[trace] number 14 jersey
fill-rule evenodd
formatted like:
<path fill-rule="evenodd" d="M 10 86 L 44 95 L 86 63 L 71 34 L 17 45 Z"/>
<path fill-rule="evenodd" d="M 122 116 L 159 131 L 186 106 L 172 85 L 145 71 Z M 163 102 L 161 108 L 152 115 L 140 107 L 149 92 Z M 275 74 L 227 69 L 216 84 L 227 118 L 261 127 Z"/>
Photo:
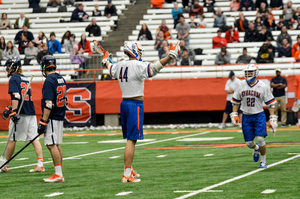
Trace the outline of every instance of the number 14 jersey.
<path fill-rule="evenodd" d="M 275 104 L 277 102 L 276 101 L 273 95 L 268 87 L 261 81 L 257 80 L 255 84 L 252 85 L 247 83 L 244 79 L 240 85 L 235 91 L 232 98 L 231 102 L 236 104 L 240 104 L 241 102 L 241 109 L 243 113 L 248 115 L 257 114 L 264 111 L 263 110 L 264 103 L 267 105 Z"/>

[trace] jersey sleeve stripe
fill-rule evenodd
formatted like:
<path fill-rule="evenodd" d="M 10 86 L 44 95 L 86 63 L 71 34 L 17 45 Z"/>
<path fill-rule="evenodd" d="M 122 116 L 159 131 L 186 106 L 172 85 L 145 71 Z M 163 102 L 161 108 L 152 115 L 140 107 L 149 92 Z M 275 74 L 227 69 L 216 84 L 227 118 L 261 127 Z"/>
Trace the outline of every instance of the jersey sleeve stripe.
<path fill-rule="evenodd" d="M 238 100 L 234 98 L 232 98 L 232 102 L 233 101 L 237 103 L 241 103 L 241 100 Z"/>
<path fill-rule="evenodd" d="M 148 77 L 152 77 L 151 71 L 150 68 L 151 63 L 149 63 L 148 66 Z"/>
<path fill-rule="evenodd" d="M 272 103 L 277 101 L 273 98 L 274 99 L 269 100 L 271 101 L 265 102 L 266 105 L 268 105 Z"/>
<path fill-rule="evenodd" d="M 112 78 L 112 73 L 111 73 L 113 65 L 111 65 L 110 68 L 109 73 L 110 71 L 110 75 Z"/>

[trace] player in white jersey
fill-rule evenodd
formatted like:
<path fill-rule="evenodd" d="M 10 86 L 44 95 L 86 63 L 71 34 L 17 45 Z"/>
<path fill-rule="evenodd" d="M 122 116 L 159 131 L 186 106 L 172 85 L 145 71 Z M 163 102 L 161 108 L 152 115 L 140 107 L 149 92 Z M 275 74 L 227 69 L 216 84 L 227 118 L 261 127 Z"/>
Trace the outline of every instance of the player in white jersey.
<path fill-rule="evenodd" d="M 144 50 L 140 44 L 136 42 L 125 42 L 124 47 L 124 53 L 129 57 L 129 61 L 123 61 L 112 65 L 108 60 L 109 53 L 107 51 L 103 58 L 102 65 L 108 68 L 112 78 L 118 79 L 122 94 L 123 100 L 121 104 L 121 121 L 123 136 L 123 138 L 127 140 L 124 153 L 124 174 L 121 182 L 140 182 L 140 175 L 133 171 L 132 166 L 134 155 L 136 140 L 143 140 L 143 131 L 144 109 L 143 105 L 144 87 L 144 81 L 146 78 L 150 78 L 157 74 L 171 59 L 175 59 L 180 51 L 179 40 L 174 47 L 172 41 L 170 44 L 170 52 L 168 56 L 154 63 L 142 62 L 142 55 Z"/>
<path fill-rule="evenodd" d="M 271 127 L 274 133 L 276 132 L 277 124 L 277 117 L 274 113 L 274 109 L 276 101 L 273 95 L 270 90 L 263 82 L 256 79 L 259 71 L 257 65 L 253 64 L 249 64 L 244 68 L 245 76 L 245 80 L 242 81 L 240 85 L 235 91 L 231 101 L 233 105 L 233 112 L 230 114 L 232 122 L 237 125 L 240 123 L 240 120 L 237 113 L 238 107 L 241 103 L 241 110 L 243 111 L 242 122 L 242 128 L 245 142 L 249 148 L 254 149 L 253 158 L 256 163 L 259 159 L 259 153 L 261 156 L 260 168 L 267 168 L 266 159 L 266 145 L 264 139 L 267 135 L 265 114 L 263 109 L 264 103 L 268 106 L 268 108 L 270 115 L 269 127 Z M 257 144 L 253 141 L 256 136 L 257 140 Z"/>

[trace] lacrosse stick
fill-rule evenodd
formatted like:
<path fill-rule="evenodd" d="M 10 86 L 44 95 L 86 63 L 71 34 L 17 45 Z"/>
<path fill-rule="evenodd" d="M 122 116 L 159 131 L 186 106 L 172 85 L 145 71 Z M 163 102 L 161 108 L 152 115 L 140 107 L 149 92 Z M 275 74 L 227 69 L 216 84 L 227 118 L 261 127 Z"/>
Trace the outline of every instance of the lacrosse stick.
<path fill-rule="evenodd" d="M 97 40 L 93 40 L 94 44 L 94 50 L 102 55 L 103 55 L 107 52 L 101 45 Z M 111 63 L 113 64 L 115 63 L 111 60 L 110 55 L 108 58 Z"/>
<path fill-rule="evenodd" d="M 32 80 L 34 76 L 34 73 L 33 75 L 32 73 L 31 78 L 28 85 L 22 100 L 17 113 L 18 117 L 20 114 L 20 112 L 24 103 L 24 101 L 25 99 L 31 84 Z M 8 137 L 8 139 L 6 143 L 5 147 L 2 154 L 0 158 L 0 164 L 1 162 L 2 161 L 5 159 L 3 157 L 6 151 L 8 144 L 9 141 L 12 135 L 12 133 L 10 133 Z"/>

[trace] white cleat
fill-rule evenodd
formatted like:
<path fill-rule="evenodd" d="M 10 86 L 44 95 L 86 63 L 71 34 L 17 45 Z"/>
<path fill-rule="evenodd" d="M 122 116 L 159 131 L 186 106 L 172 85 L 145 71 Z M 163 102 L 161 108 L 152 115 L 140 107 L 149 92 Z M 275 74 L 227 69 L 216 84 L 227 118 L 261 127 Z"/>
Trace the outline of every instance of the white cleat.
<path fill-rule="evenodd" d="M 43 179 L 44 182 L 47 183 L 63 182 L 64 182 L 64 175 L 60 176 L 56 174 L 54 174 L 52 175 L 48 178 Z"/>
<path fill-rule="evenodd" d="M 35 168 L 30 170 L 29 172 L 32 172 L 30 173 L 35 172 L 45 172 L 45 169 L 43 165 L 42 167 L 36 166 Z"/>

